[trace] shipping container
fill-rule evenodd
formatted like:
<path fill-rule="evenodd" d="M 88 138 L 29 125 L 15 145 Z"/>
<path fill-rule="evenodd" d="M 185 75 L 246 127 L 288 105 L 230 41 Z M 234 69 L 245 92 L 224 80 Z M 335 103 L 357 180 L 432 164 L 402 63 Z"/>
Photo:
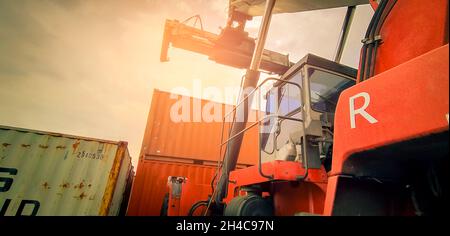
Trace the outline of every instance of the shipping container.
<path fill-rule="evenodd" d="M 168 190 L 167 184 L 169 176 L 187 177 L 188 181 L 196 188 L 196 195 L 187 200 L 206 199 L 211 192 L 211 182 L 216 171 L 220 153 L 220 147 L 222 131 L 222 118 L 225 112 L 232 110 L 233 106 L 185 96 L 175 96 L 170 93 L 158 90 L 154 90 L 153 96 L 140 156 L 129 204 L 127 214 L 132 216 L 141 215 L 156 216 L 160 215 L 164 197 Z M 258 129 L 250 129 L 245 134 L 238 162 L 237 169 L 257 164 L 258 152 Z M 195 102 L 200 105 L 202 111 L 204 107 L 219 106 L 222 112 L 220 119 L 210 122 L 203 119 L 195 121 L 194 112 Z M 177 122 L 173 121 L 170 115 L 174 105 L 184 99 L 188 100 L 190 120 Z M 180 209 L 184 214 L 189 209 Z"/>
<path fill-rule="evenodd" d="M 140 158 L 144 158 L 147 156 L 156 157 L 154 156 L 184 158 L 189 160 L 210 161 L 217 162 L 220 156 L 220 147 L 221 141 L 225 140 L 225 135 L 231 122 L 227 122 L 223 127 L 222 124 L 222 119 L 225 114 L 233 109 L 233 106 L 219 103 L 212 102 L 207 100 L 178 95 L 174 95 L 168 92 L 162 91 L 154 89 L 151 106 L 149 113 L 140 154 Z M 246 165 L 253 165 L 257 163 L 258 151 L 258 130 L 256 126 L 247 131 L 244 135 L 242 146 L 238 160 L 238 163 Z M 188 121 L 182 120 L 174 120 L 171 116 L 177 106 L 175 105 L 184 99 L 188 100 L 189 108 L 188 113 L 189 117 Z M 203 119 L 204 114 L 209 111 L 205 106 L 212 107 L 216 106 L 220 108 L 221 112 L 216 119 L 211 121 Z M 256 117 L 256 112 L 252 111 L 248 117 Z M 199 114 L 195 107 L 198 106 L 204 113 Z M 222 127 L 224 128 L 224 134 L 222 140 Z M 221 149 L 223 154 L 225 149 Z"/>
<path fill-rule="evenodd" d="M 198 196 L 206 198 L 211 191 L 211 181 L 218 166 L 213 166 L 181 163 L 173 161 L 163 161 L 141 160 L 138 165 L 135 180 L 133 184 L 132 193 L 128 208 L 127 215 L 132 216 L 159 216 L 165 195 L 168 189 L 167 185 L 169 176 L 182 176 L 187 178 L 192 183 L 200 187 L 197 192 Z"/>
<path fill-rule="evenodd" d="M 118 215 L 124 198 L 128 178 L 132 169 L 131 161 L 126 142 L 118 142 L 54 133 L 10 127 L 0 126 L 0 215 L 33 215 L 68 216 L 91 215 Z"/>

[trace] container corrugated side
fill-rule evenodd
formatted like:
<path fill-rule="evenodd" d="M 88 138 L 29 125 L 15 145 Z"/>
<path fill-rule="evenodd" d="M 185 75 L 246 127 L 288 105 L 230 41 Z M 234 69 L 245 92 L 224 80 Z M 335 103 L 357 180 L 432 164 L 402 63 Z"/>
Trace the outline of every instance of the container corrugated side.
<path fill-rule="evenodd" d="M 199 185 L 210 185 L 212 179 L 215 173 L 217 166 L 211 166 L 191 164 L 180 163 L 168 161 L 160 161 L 140 160 L 138 165 L 135 179 L 133 184 L 132 191 L 128 207 L 127 215 L 134 216 L 159 216 L 164 196 L 167 192 L 167 182 L 169 176 L 180 176 L 187 177 L 190 182 Z"/>
<path fill-rule="evenodd" d="M 116 142 L 47 132 L 0 126 L 0 215 L 52 215 L 102 215 L 115 214 L 119 206 L 118 202 L 122 193 L 124 180 L 127 175 L 122 173 L 129 170 L 131 160 L 128 153 L 126 142 Z"/>
<path fill-rule="evenodd" d="M 150 156 L 172 157 L 183 158 L 191 160 L 217 161 L 220 156 L 220 148 L 222 128 L 222 118 L 226 111 L 230 111 L 233 106 L 190 97 L 180 96 L 176 99 L 171 98 L 171 93 L 158 90 L 155 89 L 153 95 L 140 155 L 140 159 Z M 256 126 L 245 132 L 238 161 L 239 164 L 252 165 L 257 164 L 258 150 L 258 131 Z M 194 118 L 194 103 L 200 104 L 202 111 L 206 104 L 217 106 L 222 108 L 222 115 L 219 121 L 208 122 L 202 119 L 196 122 Z M 172 121 L 170 114 L 173 105 L 181 99 L 187 99 L 190 101 L 190 122 L 183 121 L 177 122 Z M 255 116 L 256 112 L 252 111 L 251 116 Z M 229 121 L 226 125 L 230 125 Z M 225 152 L 223 148 L 222 154 Z M 224 140 L 226 135 L 224 134 Z"/>

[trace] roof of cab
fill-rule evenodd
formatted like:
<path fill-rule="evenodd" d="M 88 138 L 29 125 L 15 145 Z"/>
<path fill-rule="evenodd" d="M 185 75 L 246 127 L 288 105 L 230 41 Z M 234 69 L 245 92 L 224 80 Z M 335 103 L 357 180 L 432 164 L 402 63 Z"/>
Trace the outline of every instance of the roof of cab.
<path fill-rule="evenodd" d="M 305 56 L 290 68 L 281 78 L 284 79 L 291 76 L 291 75 L 295 73 L 306 64 L 309 65 L 315 66 L 341 74 L 345 75 L 352 78 L 356 78 L 357 74 L 357 69 L 335 62 L 312 54 L 308 54 Z"/>

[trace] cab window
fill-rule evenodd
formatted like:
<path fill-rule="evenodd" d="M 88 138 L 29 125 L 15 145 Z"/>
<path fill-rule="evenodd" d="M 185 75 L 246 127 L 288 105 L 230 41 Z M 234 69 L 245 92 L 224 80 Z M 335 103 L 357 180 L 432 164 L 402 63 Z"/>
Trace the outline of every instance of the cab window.
<path fill-rule="evenodd" d="M 340 93 L 344 90 L 354 85 L 355 81 L 345 77 L 313 68 L 309 68 L 308 73 L 310 84 L 310 88 L 311 106 L 313 110 L 320 112 L 325 112 L 334 113 L 336 108 L 337 103 Z"/>

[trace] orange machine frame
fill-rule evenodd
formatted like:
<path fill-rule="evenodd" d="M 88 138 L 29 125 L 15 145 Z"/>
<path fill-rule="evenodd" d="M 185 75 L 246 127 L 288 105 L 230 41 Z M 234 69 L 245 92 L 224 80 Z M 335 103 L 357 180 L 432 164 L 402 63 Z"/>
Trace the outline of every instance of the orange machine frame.
<path fill-rule="evenodd" d="M 421 139 L 438 135 L 439 142 L 448 141 L 449 117 L 449 58 L 448 31 L 448 0 L 438 0 L 425 3 L 419 0 L 400 0 L 387 18 L 381 32 L 382 42 L 376 55 L 374 76 L 367 80 L 361 81 L 341 94 L 336 108 L 334 137 L 332 170 L 328 173 L 323 169 L 309 169 L 306 174 L 300 163 L 279 161 L 275 161 L 261 164 L 264 173 L 273 175 L 273 179 L 269 180 L 261 175 L 256 166 L 230 172 L 230 182 L 224 203 L 228 203 L 235 197 L 246 193 L 241 188 L 255 185 L 262 186 L 263 196 L 271 195 L 273 199 L 275 215 L 292 215 L 299 212 L 306 212 L 312 214 L 335 215 L 337 207 L 345 203 L 342 196 L 346 189 L 340 187 L 346 178 L 388 178 L 403 170 L 393 168 L 389 169 L 391 163 L 402 156 L 402 153 L 387 155 L 372 156 L 370 160 L 364 154 L 365 152 L 402 143 Z M 364 110 L 377 120 L 369 122 L 361 115 L 356 115 L 354 125 L 351 125 L 350 105 L 353 101 L 353 107 L 360 108 L 368 103 Z M 353 97 L 362 93 L 367 94 L 371 101 L 360 97 Z M 379 7 L 374 1 L 370 1 L 373 8 Z M 308 174 L 305 179 L 298 181 L 299 177 Z M 403 214 L 409 214 L 407 205 Z M 378 163 L 383 163 L 384 170 Z M 409 160 L 407 156 L 402 158 Z"/>

